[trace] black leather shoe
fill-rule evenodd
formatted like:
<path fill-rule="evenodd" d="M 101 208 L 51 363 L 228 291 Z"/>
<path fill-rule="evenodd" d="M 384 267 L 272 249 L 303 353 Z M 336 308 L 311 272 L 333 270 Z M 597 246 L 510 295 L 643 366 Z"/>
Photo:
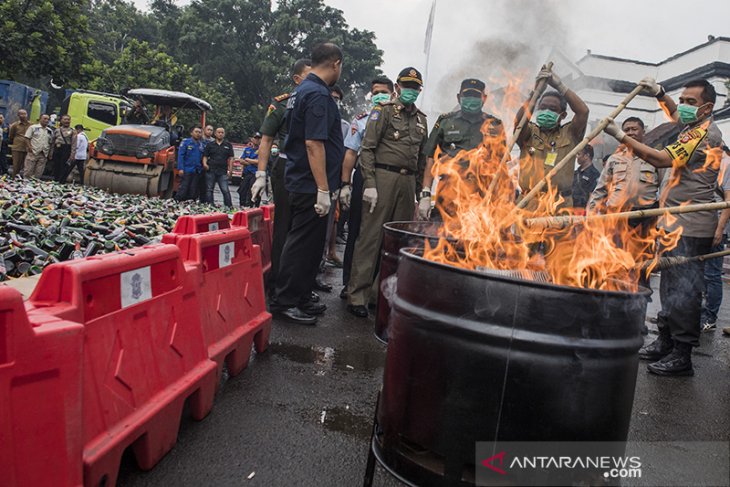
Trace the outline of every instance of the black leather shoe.
<path fill-rule="evenodd" d="M 306 313 L 296 307 L 292 307 L 284 310 L 279 310 L 274 312 L 274 315 L 278 318 L 294 323 L 304 325 L 315 325 L 317 320 L 316 317 Z"/>
<path fill-rule="evenodd" d="M 315 303 L 316 303 L 320 302 L 321 298 L 320 297 L 317 293 L 313 291 L 312 293 L 311 291 L 310 302 Z"/>
<path fill-rule="evenodd" d="M 339 295 L 339 298 L 344 300 L 347 299 L 348 296 L 347 287 L 343 287 Z"/>
<path fill-rule="evenodd" d="M 299 309 L 305 313 L 314 316 L 323 314 L 327 308 L 326 304 L 310 302 L 299 306 Z"/>
<path fill-rule="evenodd" d="M 314 285 L 314 289 L 324 292 L 329 293 L 332 291 L 333 287 L 330 285 L 324 282 L 319 279 L 316 279 Z"/>
<path fill-rule="evenodd" d="M 671 353 L 660 360 L 647 366 L 649 372 L 657 375 L 668 376 L 693 376 L 694 372 L 691 360 L 691 347 L 683 344 L 679 344 L 673 348 Z"/>
<path fill-rule="evenodd" d="M 367 318 L 368 316 L 368 311 L 367 307 L 360 305 L 348 305 L 347 310 L 352 314 L 357 317 L 363 318 Z"/>
<path fill-rule="evenodd" d="M 673 348 L 673 343 L 670 337 L 660 332 L 659 337 L 652 343 L 643 347 L 639 351 L 639 359 L 646 360 L 657 361 L 670 354 Z"/>

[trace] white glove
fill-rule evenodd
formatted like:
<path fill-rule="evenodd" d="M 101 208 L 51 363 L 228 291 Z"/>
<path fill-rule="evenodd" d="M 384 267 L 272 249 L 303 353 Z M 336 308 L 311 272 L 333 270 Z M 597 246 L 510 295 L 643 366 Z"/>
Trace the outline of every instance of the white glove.
<path fill-rule="evenodd" d="M 256 171 L 255 175 L 256 179 L 251 188 L 251 199 L 255 200 L 259 198 L 260 194 L 266 187 L 266 171 Z"/>
<path fill-rule="evenodd" d="M 429 219 L 431 210 L 431 196 L 423 196 L 419 199 L 418 206 L 418 214 L 420 219 L 425 221 Z"/>
<path fill-rule="evenodd" d="M 366 188 L 363 192 L 363 201 L 370 204 L 370 208 L 369 213 L 373 213 L 377 203 L 378 195 L 376 188 Z"/>
<path fill-rule="evenodd" d="M 339 200 L 341 207 L 345 210 L 349 208 L 351 204 L 352 188 L 351 184 L 346 184 L 341 187 L 340 191 Z"/>
<path fill-rule="evenodd" d="M 644 77 L 639 83 L 640 86 L 644 87 L 644 91 L 645 93 L 655 97 L 661 93 L 662 89 L 661 85 L 658 84 L 654 78 L 648 77 Z"/>
<path fill-rule="evenodd" d="M 613 119 L 609 118 L 609 124 L 604 128 L 604 132 L 613 137 L 619 142 L 621 143 L 626 136 L 625 132 L 617 125 Z"/>
<path fill-rule="evenodd" d="M 330 193 L 329 191 L 325 191 L 318 189 L 317 194 L 317 200 L 314 206 L 315 211 L 320 217 L 324 217 L 328 215 L 332 204 Z"/>

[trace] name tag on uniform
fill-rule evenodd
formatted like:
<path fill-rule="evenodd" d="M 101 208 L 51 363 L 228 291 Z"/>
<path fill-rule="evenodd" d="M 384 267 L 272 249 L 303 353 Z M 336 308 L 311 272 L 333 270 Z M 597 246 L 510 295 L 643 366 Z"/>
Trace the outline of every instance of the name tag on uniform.
<path fill-rule="evenodd" d="M 549 152 L 546 156 L 544 163 L 546 165 L 551 167 L 555 165 L 557 157 L 557 152 Z"/>

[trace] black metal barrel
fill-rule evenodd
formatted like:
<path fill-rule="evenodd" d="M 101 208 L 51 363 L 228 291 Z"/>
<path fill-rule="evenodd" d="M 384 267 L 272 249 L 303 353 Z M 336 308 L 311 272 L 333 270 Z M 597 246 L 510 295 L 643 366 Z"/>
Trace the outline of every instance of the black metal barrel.
<path fill-rule="evenodd" d="M 383 225 L 384 233 L 379 270 L 378 294 L 375 324 L 375 336 L 386 344 L 388 340 L 388 332 L 387 327 L 391 309 L 389 298 L 383 288 L 383 284 L 387 278 L 395 274 L 398 268 L 399 251 L 403 248 L 423 248 L 426 238 L 434 246 L 438 243 L 440 223 L 425 221 L 401 221 L 399 222 L 390 222 Z"/>
<path fill-rule="evenodd" d="M 391 472 L 419 486 L 440 485 L 473 485 L 475 472 L 475 442 L 536 441 L 626 441 L 630 421 L 638 363 L 638 351 L 642 343 L 640 328 L 646 312 L 646 293 L 598 291 L 548 284 L 456 268 L 422 259 L 419 249 L 402 249 L 398 266 L 396 290 L 388 333 L 389 340 L 383 387 L 380 395 L 373 447 L 376 457 Z"/>

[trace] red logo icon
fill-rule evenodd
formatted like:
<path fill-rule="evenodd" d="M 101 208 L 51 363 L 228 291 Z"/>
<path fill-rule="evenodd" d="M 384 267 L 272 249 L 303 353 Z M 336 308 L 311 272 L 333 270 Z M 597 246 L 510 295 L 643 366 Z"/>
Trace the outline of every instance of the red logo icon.
<path fill-rule="evenodd" d="M 493 461 L 498 460 L 499 465 L 501 466 L 503 465 L 504 457 L 506 453 L 503 451 L 487 459 L 482 461 L 482 465 L 502 475 L 506 475 L 506 471 L 492 464 Z"/>

